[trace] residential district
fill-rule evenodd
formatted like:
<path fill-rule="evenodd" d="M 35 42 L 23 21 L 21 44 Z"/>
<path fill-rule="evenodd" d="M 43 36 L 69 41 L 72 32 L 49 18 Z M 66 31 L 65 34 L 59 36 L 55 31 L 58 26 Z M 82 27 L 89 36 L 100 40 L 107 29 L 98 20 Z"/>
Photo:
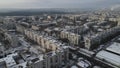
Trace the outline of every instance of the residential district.
<path fill-rule="evenodd" d="M 120 12 L 118 11 L 96 11 L 92 12 L 87 12 L 76 14 L 45 14 L 29 16 L 0 16 L 0 68 L 120 68 Z"/>

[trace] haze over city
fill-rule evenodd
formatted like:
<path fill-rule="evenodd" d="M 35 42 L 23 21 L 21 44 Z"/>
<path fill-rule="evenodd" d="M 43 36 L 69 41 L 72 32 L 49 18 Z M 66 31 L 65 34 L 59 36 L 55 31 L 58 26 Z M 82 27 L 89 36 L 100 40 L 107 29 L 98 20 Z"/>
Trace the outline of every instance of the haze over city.
<path fill-rule="evenodd" d="M 0 68 L 120 68 L 120 0 L 0 0 Z"/>

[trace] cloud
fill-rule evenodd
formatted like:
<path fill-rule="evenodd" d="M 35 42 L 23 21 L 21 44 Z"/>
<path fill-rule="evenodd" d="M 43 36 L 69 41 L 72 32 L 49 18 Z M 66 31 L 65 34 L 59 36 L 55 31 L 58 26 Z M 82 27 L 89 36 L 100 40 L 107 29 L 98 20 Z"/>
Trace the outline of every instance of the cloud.
<path fill-rule="evenodd" d="M 120 4 L 120 0 L 8 0 L 10 1 L 6 0 L 0 0 L 0 8 L 88 8 L 95 7 L 93 8 L 100 7 L 106 7 L 111 6 L 116 4 Z"/>
<path fill-rule="evenodd" d="M 27 4 L 37 1 L 39 0 L 8 0 L 10 1 L 6 0 L 0 0 L 0 7 L 9 7 L 7 8 L 12 7 L 17 7 L 18 5 L 22 5 L 20 6 Z"/>

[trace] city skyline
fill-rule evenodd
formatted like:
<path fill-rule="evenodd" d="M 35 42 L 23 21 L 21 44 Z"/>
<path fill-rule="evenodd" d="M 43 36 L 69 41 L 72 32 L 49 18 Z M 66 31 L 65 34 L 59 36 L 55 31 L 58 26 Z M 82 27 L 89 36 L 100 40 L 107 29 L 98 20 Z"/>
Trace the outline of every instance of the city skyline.
<path fill-rule="evenodd" d="M 4 0 L 0 0 L 0 68 L 120 68 L 120 0 L 8 0 L 10 1 Z"/>

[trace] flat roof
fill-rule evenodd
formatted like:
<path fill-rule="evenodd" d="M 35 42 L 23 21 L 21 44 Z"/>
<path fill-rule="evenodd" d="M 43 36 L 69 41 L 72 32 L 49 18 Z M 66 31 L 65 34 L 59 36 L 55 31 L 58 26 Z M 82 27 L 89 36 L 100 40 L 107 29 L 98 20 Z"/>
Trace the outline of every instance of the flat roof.
<path fill-rule="evenodd" d="M 74 65 L 70 68 L 79 68 L 75 65 Z"/>
<path fill-rule="evenodd" d="M 110 45 L 110 46 L 106 48 L 106 50 L 119 54 L 120 54 L 120 43 L 114 42 Z"/>
<path fill-rule="evenodd" d="M 98 52 L 96 56 L 98 58 L 102 60 L 104 60 L 118 67 L 120 67 L 120 56 L 113 53 L 102 50 L 103 51 Z"/>

